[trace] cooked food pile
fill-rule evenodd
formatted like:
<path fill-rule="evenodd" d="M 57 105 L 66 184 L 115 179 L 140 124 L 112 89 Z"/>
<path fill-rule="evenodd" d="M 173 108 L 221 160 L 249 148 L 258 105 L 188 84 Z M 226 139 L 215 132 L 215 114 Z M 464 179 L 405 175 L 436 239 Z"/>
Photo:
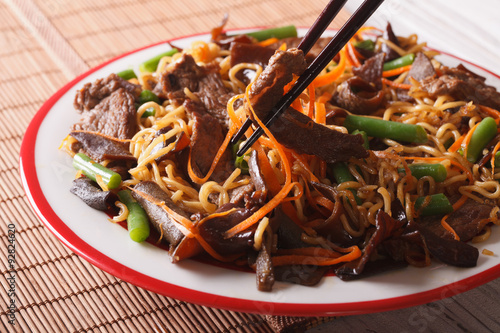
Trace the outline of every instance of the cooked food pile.
<path fill-rule="evenodd" d="M 295 47 L 300 41 L 293 26 L 240 35 L 228 35 L 219 27 L 213 30 L 211 42 L 198 41 L 183 50 L 175 48 L 140 65 L 138 70 L 126 70 L 86 84 L 76 94 L 74 106 L 81 116 L 60 147 L 71 154 L 77 174 L 70 191 L 92 207 L 110 213 L 114 222 L 126 221 L 131 238 L 136 241 L 160 241 L 167 244 L 172 263 L 198 256 L 249 268 L 255 271 L 259 290 L 270 291 L 276 280 L 314 286 L 326 273 L 333 273 L 343 280 L 351 280 L 408 266 L 429 266 L 433 260 L 460 267 L 476 266 L 479 252 L 471 243 L 487 239 L 491 233 L 490 226 L 498 223 L 500 149 L 500 94 L 481 77 L 463 66 L 447 67 L 434 58 L 439 54 L 419 42 L 416 35 L 397 37 L 389 24 L 384 31 L 370 27 L 362 28 L 293 104 L 268 129 L 262 126 L 274 107 L 329 40 L 322 38 L 306 56 Z M 241 158 L 235 155 L 241 144 L 231 145 L 231 138 L 249 116 L 254 126 L 245 133 L 248 138 L 257 127 L 263 127 L 265 133 Z"/>

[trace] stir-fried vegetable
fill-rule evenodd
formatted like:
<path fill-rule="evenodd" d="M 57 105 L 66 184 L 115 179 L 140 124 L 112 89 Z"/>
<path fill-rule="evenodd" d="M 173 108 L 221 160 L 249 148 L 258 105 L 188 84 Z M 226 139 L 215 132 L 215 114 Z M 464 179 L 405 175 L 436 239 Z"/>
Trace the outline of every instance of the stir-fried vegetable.
<path fill-rule="evenodd" d="M 149 236 L 150 232 L 149 220 L 145 211 L 138 202 L 134 200 L 129 190 L 123 190 L 118 192 L 118 196 L 121 202 L 125 204 L 128 210 L 127 223 L 127 228 L 131 239 L 136 242 L 143 242 Z"/>
<path fill-rule="evenodd" d="M 117 173 L 92 160 L 91 158 L 86 155 L 82 153 L 77 153 L 73 158 L 73 167 L 78 170 L 82 170 L 83 174 L 94 181 L 98 181 L 97 178 L 99 176 L 109 189 L 114 189 L 119 187 L 122 181 L 121 175 Z"/>
<path fill-rule="evenodd" d="M 447 172 L 446 168 L 443 164 L 437 163 L 433 164 L 423 163 L 414 163 L 408 165 L 412 175 L 418 179 L 419 179 L 425 176 L 430 176 L 437 182 L 441 182 L 445 180 L 447 176 Z M 404 167 L 397 170 L 401 173 L 405 173 Z"/>
<path fill-rule="evenodd" d="M 116 74 L 120 77 L 125 80 L 129 80 L 133 78 L 137 78 L 137 76 L 134 71 L 133 69 L 128 69 L 121 71 L 117 73 Z"/>
<path fill-rule="evenodd" d="M 472 163 L 476 162 L 486 145 L 490 141 L 494 138 L 497 133 L 497 125 L 494 119 L 490 117 L 486 117 L 479 123 L 470 137 L 470 141 L 467 146 L 467 160 Z"/>
<path fill-rule="evenodd" d="M 453 212 L 453 207 L 446 196 L 442 193 L 438 193 L 430 196 L 422 197 L 418 197 L 415 202 L 415 209 L 419 214 L 421 216 L 439 215 L 446 214 Z"/>
<path fill-rule="evenodd" d="M 427 134 L 422 126 L 402 123 L 367 117 L 362 116 L 348 115 L 345 120 L 344 125 L 350 133 L 357 129 L 365 132 L 368 136 L 380 138 L 386 138 L 398 141 L 418 143 L 425 143 L 428 139 Z"/>
<path fill-rule="evenodd" d="M 266 29 L 248 33 L 245 34 L 252 37 L 259 41 L 263 41 L 268 39 L 273 38 L 281 39 L 291 37 L 297 37 L 297 31 L 295 25 L 290 25 L 274 28 Z"/>
<path fill-rule="evenodd" d="M 157 68 L 159 63 L 162 58 L 167 56 L 171 56 L 178 52 L 178 50 L 177 49 L 173 49 L 166 52 L 160 54 L 148 60 L 147 60 L 139 65 L 139 68 L 141 72 L 152 72 L 156 71 Z"/>

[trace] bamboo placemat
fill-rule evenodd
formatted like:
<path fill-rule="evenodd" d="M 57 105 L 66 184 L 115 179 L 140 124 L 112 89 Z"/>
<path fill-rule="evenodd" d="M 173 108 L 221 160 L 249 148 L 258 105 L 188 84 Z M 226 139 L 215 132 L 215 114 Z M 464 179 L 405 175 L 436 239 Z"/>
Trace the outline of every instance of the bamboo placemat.
<path fill-rule="evenodd" d="M 0 0 L 0 140 L 0 282 L 1 286 L 0 331 L 5 332 L 99 332 L 264 332 L 302 330 L 330 319 L 266 316 L 226 311 L 187 303 L 152 293 L 122 281 L 96 268 L 70 251 L 43 226 L 31 209 L 23 190 L 19 174 L 18 159 L 21 142 L 28 124 L 43 102 L 76 75 L 117 55 L 153 43 L 179 36 L 208 31 L 222 19 L 224 13 L 230 13 L 228 28 L 291 24 L 306 26 L 313 22 L 325 4 L 324 0 L 301 1 L 279 0 L 227 0 L 221 1 L 199 0 L 185 1 L 125 0 Z M 343 14 L 337 22 L 342 23 L 348 15 Z"/>

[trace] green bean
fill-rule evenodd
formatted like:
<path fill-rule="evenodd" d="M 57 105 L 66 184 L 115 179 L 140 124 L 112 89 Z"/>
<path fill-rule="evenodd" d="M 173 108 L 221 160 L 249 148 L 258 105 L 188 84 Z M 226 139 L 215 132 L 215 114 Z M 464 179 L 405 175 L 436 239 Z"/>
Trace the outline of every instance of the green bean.
<path fill-rule="evenodd" d="M 94 181 L 97 181 L 96 176 L 97 175 L 101 176 L 102 179 L 109 189 L 114 189 L 120 186 L 122 180 L 119 174 L 105 167 L 89 158 L 88 156 L 82 153 L 76 153 L 73 159 L 73 167 L 78 170 L 82 170 L 83 174 Z"/>
<path fill-rule="evenodd" d="M 137 78 L 137 76 L 134 71 L 133 69 L 128 69 L 121 71 L 117 73 L 116 74 L 120 77 L 125 80 L 129 80 L 133 78 Z"/>
<path fill-rule="evenodd" d="M 260 30 L 254 32 L 246 33 L 247 36 L 251 36 L 259 41 L 262 41 L 271 38 L 276 38 L 281 39 L 291 37 L 297 37 L 297 31 L 295 25 L 290 25 L 286 26 Z"/>
<path fill-rule="evenodd" d="M 415 202 L 414 207 L 419 212 L 419 216 L 425 216 L 447 214 L 453 212 L 453 208 L 447 197 L 444 194 L 440 193 L 436 194 L 430 196 L 429 202 L 427 205 L 423 206 L 425 201 L 429 196 L 425 197 L 418 197 Z"/>
<path fill-rule="evenodd" d="M 370 149 L 369 146 L 369 142 L 367 133 L 365 131 L 361 131 L 356 129 L 350 134 L 356 135 L 358 134 L 362 136 L 363 140 L 363 147 L 368 150 Z"/>
<path fill-rule="evenodd" d="M 355 130 L 365 131 L 368 136 L 382 138 L 386 138 L 399 141 L 418 143 L 423 143 L 427 142 L 427 134 L 422 126 L 418 125 L 408 124 L 362 116 L 348 115 L 344 122 L 344 127 L 351 133 Z"/>
<path fill-rule="evenodd" d="M 495 161 L 494 166 L 495 164 L 495 169 L 500 168 L 500 151 L 498 151 L 496 152 L 494 157 Z"/>
<path fill-rule="evenodd" d="M 406 55 L 388 62 L 384 63 L 383 68 L 384 71 L 392 70 L 395 69 L 412 64 L 415 58 L 415 53 L 411 53 Z"/>
<path fill-rule="evenodd" d="M 418 179 L 419 179 L 425 176 L 431 176 L 437 182 L 441 182 L 445 180 L 447 176 L 447 170 L 445 166 L 439 163 L 434 164 L 422 163 L 416 163 L 412 164 L 408 165 L 412 175 Z M 399 167 L 398 172 L 405 173 L 405 169 Z"/>
<path fill-rule="evenodd" d="M 348 167 L 345 163 L 341 162 L 336 162 L 338 163 L 329 164 L 330 168 L 330 169 L 337 184 L 341 184 L 345 182 L 353 181 L 357 181 L 356 180 L 352 175 Z M 348 188 L 348 190 L 352 192 L 356 201 L 358 205 L 362 205 L 362 200 L 357 196 L 357 192 L 356 189 L 352 188 Z"/>
<path fill-rule="evenodd" d="M 118 192 L 118 196 L 121 202 L 125 204 L 128 210 L 127 223 L 127 228 L 131 239 L 136 242 L 142 242 L 148 238 L 150 231 L 149 220 L 145 211 L 138 202 L 133 199 L 129 190 L 123 190 Z"/>
<path fill-rule="evenodd" d="M 367 39 L 362 41 L 361 41 L 354 44 L 355 47 L 366 50 L 371 51 L 373 51 L 375 47 L 375 42 L 369 39 Z"/>
<path fill-rule="evenodd" d="M 147 102 L 156 102 L 158 105 L 160 102 L 160 100 L 158 96 L 151 91 L 149 90 L 144 90 L 140 93 L 139 100 L 139 104 L 141 104 L 141 105 Z"/>
<path fill-rule="evenodd" d="M 478 158 L 481 154 L 486 145 L 494 138 L 497 133 L 497 125 L 494 119 L 490 117 L 486 117 L 480 122 L 474 131 L 470 139 L 470 141 L 467 147 L 467 160 L 472 163 L 475 163 Z"/>
<path fill-rule="evenodd" d="M 161 59 L 167 56 L 171 56 L 178 52 L 178 50 L 176 49 L 172 49 L 168 51 L 160 54 L 148 60 L 147 60 L 139 65 L 139 68 L 141 72 L 151 72 L 149 73 L 155 72 Z"/>
<path fill-rule="evenodd" d="M 155 109 L 154 107 L 150 107 L 146 109 L 141 116 L 141 118 L 146 118 L 150 116 L 154 116 L 155 114 Z"/>

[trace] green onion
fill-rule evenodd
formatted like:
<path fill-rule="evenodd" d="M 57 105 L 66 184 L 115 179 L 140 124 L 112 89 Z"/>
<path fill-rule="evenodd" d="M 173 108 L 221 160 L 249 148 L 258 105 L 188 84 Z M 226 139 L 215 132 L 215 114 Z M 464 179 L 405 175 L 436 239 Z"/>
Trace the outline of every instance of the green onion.
<path fill-rule="evenodd" d="M 89 158 L 88 156 L 82 153 L 77 153 L 73 158 L 73 167 L 78 170 L 81 170 L 85 176 L 97 182 L 96 176 L 99 175 L 102 179 L 109 189 L 114 189 L 120 186 L 122 180 L 119 174 L 105 167 Z"/>
<path fill-rule="evenodd" d="M 137 76 L 134 71 L 135 70 L 129 69 L 128 69 L 117 73 L 116 74 L 120 77 L 125 80 L 129 80 L 133 78 L 137 78 Z"/>
<path fill-rule="evenodd" d="M 118 192 L 118 196 L 121 202 L 125 204 L 128 210 L 127 223 L 127 228 L 131 239 L 136 242 L 142 242 L 148 238 L 150 231 L 149 220 L 145 211 L 140 205 L 140 204 L 133 199 L 129 190 L 123 190 Z"/>
<path fill-rule="evenodd" d="M 486 117 L 480 122 L 474 131 L 470 139 L 469 143 L 467 147 L 467 160 L 472 163 L 475 163 L 478 158 L 482 153 L 483 149 L 485 148 L 489 141 L 493 139 L 497 133 L 497 125 L 494 119 L 490 117 Z"/>
<path fill-rule="evenodd" d="M 422 126 L 418 125 L 408 124 L 362 116 L 348 115 L 345 120 L 343 126 L 351 133 L 356 130 L 364 131 L 368 136 L 382 138 L 386 138 L 398 141 L 419 143 L 423 143 L 427 142 L 427 134 Z"/>
<path fill-rule="evenodd" d="M 415 58 L 415 53 L 411 53 L 404 56 L 385 63 L 384 63 L 383 67 L 383 71 L 386 71 L 395 69 L 412 64 Z"/>
<path fill-rule="evenodd" d="M 178 50 L 176 49 L 172 49 L 168 51 L 158 55 L 144 62 L 139 65 L 139 68 L 141 72 L 151 72 L 149 73 L 155 72 L 161 59 L 167 56 L 171 56 L 178 52 Z"/>
<path fill-rule="evenodd" d="M 430 176 L 437 182 L 441 182 L 445 180 L 447 176 L 447 171 L 445 166 L 439 163 L 435 164 L 421 163 L 414 163 L 408 165 L 412 175 L 418 179 L 419 179 L 425 176 Z M 398 172 L 405 173 L 405 169 L 399 167 Z"/>
<path fill-rule="evenodd" d="M 276 38 L 281 39 L 291 37 L 297 37 L 297 28 L 293 25 L 289 25 L 287 26 L 279 27 L 261 30 L 253 32 L 246 33 L 247 36 L 250 36 L 260 41 L 266 40 L 270 38 Z"/>
<path fill-rule="evenodd" d="M 447 214 L 453 212 L 453 208 L 447 197 L 444 194 L 440 193 L 429 196 L 425 197 L 418 197 L 415 202 L 414 207 L 419 212 L 419 216 L 423 216 L 438 215 Z M 428 205 L 423 206 L 424 202 L 430 196 Z"/>
<path fill-rule="evenodd" d="M 249 167 L 248 163 L 244 158 L 244 157 L 249 155 L 249 153 L 245 154 L 241 156 L 237 156 L 237 153 L 243 140 L 240 140 L 232 146 L 232 151 L 235 167 L 241 169 L 241 173 L 244 174 L 249 174 Z"/>

